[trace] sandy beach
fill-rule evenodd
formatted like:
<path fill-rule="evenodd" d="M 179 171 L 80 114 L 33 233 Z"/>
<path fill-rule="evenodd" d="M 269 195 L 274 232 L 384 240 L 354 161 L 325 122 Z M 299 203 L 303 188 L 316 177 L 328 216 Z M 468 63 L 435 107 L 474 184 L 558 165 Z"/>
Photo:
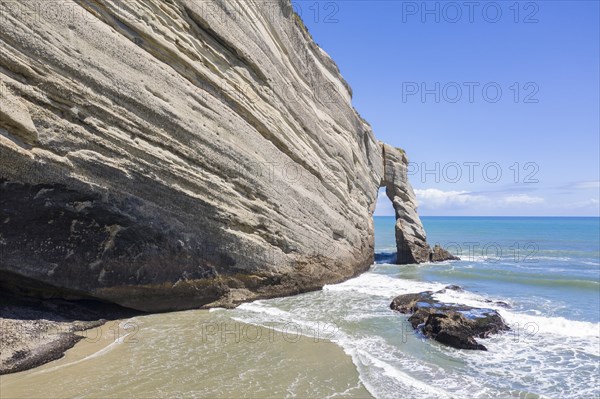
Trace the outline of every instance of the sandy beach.
<path fill-rule="evenodd" d="M 72 397 L 93 398 L 148 397 L 291 397 L 372 397 L 362 384 L 351 358 L 338 346 L 324 339 L 300 335 L 298 326 L 286 332 L 240 323 L 230 318 L 227 311 L 212 312 L 196 310 L 190 311 L 142 316 L 111 322 L 85 332 L 85 337 L 60 359 L 28 371 L 0 376 L 1 398 L 63 398 Z"/>

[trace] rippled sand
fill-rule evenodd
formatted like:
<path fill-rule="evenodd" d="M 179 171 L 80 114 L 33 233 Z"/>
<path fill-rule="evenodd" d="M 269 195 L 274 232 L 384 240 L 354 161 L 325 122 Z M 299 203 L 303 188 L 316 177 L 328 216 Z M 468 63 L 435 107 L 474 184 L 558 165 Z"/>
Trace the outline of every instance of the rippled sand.
<path fill-rule="evenodd" d="M 209 397 L 220 398 L 243 397 L 372 397 L 360 382 L 358 374 L 350 358 L 336 345 L 320 338 L 301 336 L 297 327 L 292 326 L 285 332 L 239 323 L 231 319 L 227 312 L 189 311 L 137 317 L 125 321 L 113 322 L 86 332 L 87 338 L 79 343 L 61 359 L 32 370 L 0 377 L 0 398 L 56 398 L 71 397 L 96 398 L 151 397 Z"/>

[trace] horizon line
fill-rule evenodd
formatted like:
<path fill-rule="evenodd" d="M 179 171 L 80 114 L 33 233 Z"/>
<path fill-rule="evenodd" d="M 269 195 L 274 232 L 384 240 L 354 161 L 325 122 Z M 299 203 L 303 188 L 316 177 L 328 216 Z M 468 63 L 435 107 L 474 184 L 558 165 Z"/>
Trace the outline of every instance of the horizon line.
<path fill-rule="evenodd" d="M 600 215 L 540 215 L 480 215 L 419 215 L 420 218 L 427 217 L 508 217 L 506 218 L 513 217 L 520 217 L 553 218 L 600 218 Z M 373 215 L 373 217 L 395 217 L 395 215 Z"/>

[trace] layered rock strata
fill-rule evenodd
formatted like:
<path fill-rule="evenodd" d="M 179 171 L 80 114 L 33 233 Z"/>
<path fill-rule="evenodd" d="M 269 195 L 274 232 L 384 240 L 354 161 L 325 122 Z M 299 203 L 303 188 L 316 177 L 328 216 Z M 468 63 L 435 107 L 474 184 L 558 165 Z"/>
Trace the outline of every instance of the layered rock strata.
<path fill-rule="evenodd" d="M 459 259 L 438 245 L 432 249 L 427 242 L 426 234 L 417 211 L 417 200 L 414 192 L 408 180 L 408 158 L 403 150 L 380 142 L 384 165 L 381 186 L 386 188 L 386 194 L 392 202 L 396 217 L 395 232 L 397 251 L 397 264 L 409 264 L 433 261 L 457 260 Z"/>
<path fill-rule="evenodd" d="M 408 254 L 400 253 L 399 263 L 427 261 L 428 249 L 408 182 L 397 180 L 394 170 L 407 162 L 387 147 L 378 144 L 370 127 L 351 106 L 351 91 L 332 59 L 315 44 L 288 0 L 231 2 L 183 0 L 68 0 L 57 2 L 31 0 L 0 3 L 0 194 L 0 286 L 15 293 L 46 298 L 92 298 L 143 311 L 164 311 L 208 306 L 234 306 L 242 301 L 304 292 L 353 277 L 367 269 L 373 262 L 373 213 L 379 186 L 385 180 L 397 208 L 399 242 L 408 246 Z"/>

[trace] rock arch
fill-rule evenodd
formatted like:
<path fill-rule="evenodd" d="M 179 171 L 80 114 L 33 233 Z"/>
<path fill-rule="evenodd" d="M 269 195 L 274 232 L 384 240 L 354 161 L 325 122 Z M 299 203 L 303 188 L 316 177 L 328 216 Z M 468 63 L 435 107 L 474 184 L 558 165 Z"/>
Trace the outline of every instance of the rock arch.
<path fill-rule="evenodd" d="M 416 197 L 407 177 L 408 160 L 403 150 L 380 142 L 383 162 L 383 175 L 380 186 L 386 188 L 386 194 L 394 206 L 396 221 L 395 230 L 397 253 L 397 264 L 404 264 L 421 263 L 431 261 L 440 261 L 450 259 L 457 259 L 448 252 L 437 245 L 432 249 L 427 242 L 426 234 L 417 211 L 417 202 Z"/>

